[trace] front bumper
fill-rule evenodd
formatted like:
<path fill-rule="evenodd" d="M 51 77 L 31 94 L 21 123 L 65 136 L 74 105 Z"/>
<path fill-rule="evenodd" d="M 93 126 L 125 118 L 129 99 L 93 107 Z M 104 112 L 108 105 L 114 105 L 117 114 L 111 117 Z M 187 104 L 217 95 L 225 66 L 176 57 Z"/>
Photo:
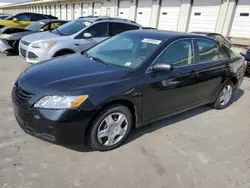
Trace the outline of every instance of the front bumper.
<path fill-rule="evenodd" d="M 23 106 L 14 100 L 14 95 L 12 91 L 12 98 L 13 104 L 14 114 L 18 123 L 23 130 L 27 133 L 34 136 L 53 143 L 60 144 L 80 144 L 84 143 L 86 129 L 92 116 L 92 111 L 85 111 L 74 109 L 76 110 L 63 110 L 41 109 L 31 107 L 29 108 Z"/>
<path fill-rule="evenodd" d="M 5 52 L 7 50 L 13 49 L 13 47 L 8 44 L 5 40 L 0 39 L 0 52 Z"/>
<path fill-rule="evenodd" d="M 20 41 L 19 50 L 19 55 L 27 62 L 32 64 L 39 63 L 39 62 L 47 60 L 53 58 L 49 56 L 47 49 L 38 48 L 34 48 L 30 45 L 32 44 L 26 45 L 21 42 Z"/>

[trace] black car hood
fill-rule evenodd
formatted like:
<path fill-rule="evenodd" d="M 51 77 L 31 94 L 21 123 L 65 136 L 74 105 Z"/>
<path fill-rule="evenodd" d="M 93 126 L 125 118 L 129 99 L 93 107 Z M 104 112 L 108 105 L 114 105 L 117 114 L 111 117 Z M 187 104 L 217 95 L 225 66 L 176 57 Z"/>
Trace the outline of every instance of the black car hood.
<path fill-rule="evenodd" d="M 98 62 L 91 60 L 79 53 L 71 55 L 53 59 L 42 63 L 36 64 L 27 69 L 20 78 L 19 81 L 29 87 L 42 91 L 50 92 L 54 94 L 59 92 L 60 93 L 71 92 L 75 91 L 80 90 L 86 87 L 90 87 L 114 82 L 125 78 L 129 70 L 116 67 Z"/>

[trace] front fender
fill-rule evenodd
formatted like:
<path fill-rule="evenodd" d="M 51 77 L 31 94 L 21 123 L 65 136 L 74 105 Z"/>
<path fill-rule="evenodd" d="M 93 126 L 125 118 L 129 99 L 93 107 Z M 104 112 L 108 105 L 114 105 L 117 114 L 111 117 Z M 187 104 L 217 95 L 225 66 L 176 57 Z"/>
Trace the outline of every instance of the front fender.
<path fill-rule="evenodd" d="M 73 50 L 71 51 L 77 52 L 77 47 L 71 43 L 65 43 L 61 41 L 59 42 L 58 42 L 50 49 L 48 54 L 50 58 L 53 58 L 58 52 L 63 50 L 66 49 Z"/>

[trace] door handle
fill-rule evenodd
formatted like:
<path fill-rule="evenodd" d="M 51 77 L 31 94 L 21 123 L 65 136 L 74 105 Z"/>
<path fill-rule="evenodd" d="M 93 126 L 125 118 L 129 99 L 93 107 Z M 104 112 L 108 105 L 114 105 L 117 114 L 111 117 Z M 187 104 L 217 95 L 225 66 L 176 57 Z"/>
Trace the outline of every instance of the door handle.
<path fill-rule="evenodd" d="M 199 73 L 198 71 L 191 71 L 190 76 L 190 78 L 197 78 Z"/>
<path fill-rule="evenodd" d="M 76 43 L 75 46 L 79 46 L 79 43 Z"/>

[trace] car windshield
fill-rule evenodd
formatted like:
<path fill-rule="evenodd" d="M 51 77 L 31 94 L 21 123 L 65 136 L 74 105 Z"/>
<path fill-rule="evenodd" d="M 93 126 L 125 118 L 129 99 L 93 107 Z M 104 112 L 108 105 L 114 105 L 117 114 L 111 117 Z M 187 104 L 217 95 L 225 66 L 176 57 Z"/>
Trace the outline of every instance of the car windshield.
<path fill-rule="evenodd" d="M 122 33 L 105 41 L 85 52 L 84 54 L 90 58 L 96 61 L 118 66 L 132 69 L 137 67 L 142 64 L 142 63 L 156 48 L 162 41 L 153 37 L 146 37 L 138 35 L 135 35 L 131 33 Z"/>
<path fill-rule="evenodd" d="M 66 35 L 66 36 L 74 34 L 80 31 L 86 27 L 92 24 L 91 23 L 91 22 L 84 20 L 75 20 L 70 22 L 69 22 L 63 25 L 55 30 L 54 30 L 51 32 L 55 34 Z"/>
<path fill-rule="evenodd" d="M 11 20 L 15 17 L 11 15 L 7 17 L 6 16 L 5 20 Z"/>
<path fill-rule="evenodd" d="M 41 21 L 39 21 L 26 27 L 25 29 L 33 31 L 37 31 L 43 27 L 46 23 Z"/>

